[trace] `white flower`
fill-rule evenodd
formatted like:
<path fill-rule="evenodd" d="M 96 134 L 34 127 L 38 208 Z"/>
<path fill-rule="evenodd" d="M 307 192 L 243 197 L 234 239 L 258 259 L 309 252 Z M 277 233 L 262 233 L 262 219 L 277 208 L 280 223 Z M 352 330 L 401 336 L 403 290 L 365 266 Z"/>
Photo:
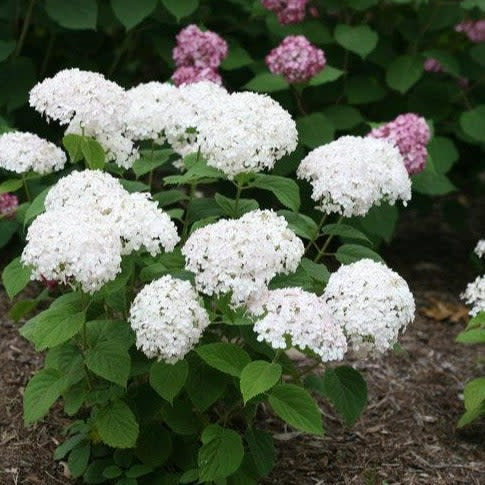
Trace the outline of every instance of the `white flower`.
<path fill-rule="evenodd" d="M 190 283 L 167 275 L 145 286 L 136 296 L 130 309 L 129 321 L 136 335 L 136 346 L 149 358 L 155 357 L 168 363 L 174 363 L 182 359 L 199 341 L 203 332 L 210 322 L 208 314 L 198 301 L 198 296 Z"/>
<path fill-rule="evenodd" d="M 62 169 L 66 162 L 66 157 L 63 151 L 54 144 L 31 133 L 25 132 L 11 132 L 0 135 L 0 167 L 17 173 L 24 173 L 29 171 L 33 171 L 41 174 L 45 174 Z"/>
<path fill-rule="evenodd" d="M 131 194 L 125 190 L 117 179 L 107 173 L 95 170 L 75 171 L 59 180 L 50 190 L 45 201 L 45 209 L 49 210 L 66 207 L 97 212 L 107 219 L 108 223 L 116 226 L 120 235 L 123 246 L 122 254 L 128 254 L 143 248 L 154 255 L 160 252 L 162 247 L 168 252 L 173 250 L 179 239 L 176 227 L 165 212 L 158 208 L 157 202 L 153 201 L 148 193 L 135 193 Z"/>
<path fill-rule="evenodd" d="M 212 108 L 211 113 L 216 116 L 204 116 L 197 125 L 198 137 L 198 145 L 209 165 L 218 168 L 231 178 L 241 173 L 256 172 L 273 168 L 276 161 L 295 150 L 298 136 L 295 123 L 290 114 L 269 96 L 250 92 L 244 92 L 227 95 L 219 110 Z"/>
<path fill-rule="evenodd" d="M 113 82 L 106 79 L 102 74 L 88 71 L 83 71 L 75 68 L 61 71 L 51 78 L 47 78 L 32 88 L 29 100 L 31 106 L 49 119 L 57 120 L 63 125 L 68 125 L 66 133 L 78 134 L 93 137 L 102 145 L 106 152 L 107 159 L 124 168 L 129 168 L 137 158 L 137 152 L 131 139 L 126 136 L 126 116 L 129 107 L 129 103 L 125 90 Z"/>
<path fill-rule="evenodd" d="M 98 290 L 107 282 L 114 279 L 121 269 L 121 244 L 119 234 L 116 227 L 108 223 L 106 219 L 95 212 L 69 208 L 49 210 L 37 217 L 28 229 L 27 240 L 21 259 L 23 264 L 32 268 L 32 279 L 39 280 L 43 278 L 71 284 L 79 284 L 85 292 L 92 293 Z"/>
<path fill-rule="evenodd" d="M 473 306 L 469 312 L 471 316 L 476 316 L 479 312 L 485 311 L 485 276 L 479 276 L 472 282 L 468 284 L 466 290 L 461 295 L 461 297 L 467 304 Z"/>
<path fill-rule="evenodd" d="M 484 257 L 485 253 L 485 240 L 480 240 L 477 244 L 474 250 L 477 256 L 481 258 Z"/>
<path fill-rule="evenodd" d="M 222 220 L 199 229 L 190 236 L 182 250 L 186 260 L 186 268 L 195 274 L 196 289 L 208 295 L 219 295 L 232 292 L 231 301 L 236 306 L 246 302 L 250 298 L 265 290 L 268 283 L 276 274 L 295 272 L 304 252 L 303 242 L 289 229 L 285 219 L 268 210 L 254 210 L 235 220 Z"/>
<path fill-rule="evenodd" d="M 179 101 L 179 89 L 173 85 L 154 81 L 142 84 L 128 90 L 127 94 L 129 102 L 129 108 L 126 119 L 128 131 L 131 137 L 136 140 L 153 140 L 159 144 L 163 144 L 165 140 L 165 131 L 171 119 L 172 110 L 176 109 Z"/>
<path fill-rule="evenodd" d="M 331 275 L 323 296 L 336 320 L 341 324 L 356 353 L 362 355 L 383 353 L 395 344 L 399 335 L 414 318 L 415 306 L 414 299 L 404 279 L 385 265 L 368 259 L 364 259 L 354 263 L 342 266 L 336 272 Z"/>
<path fill-rule="evenodd" d="M 376 139 L 368 137 L 344 136 L 333 142 L 315 149 L 309 153 L 301 163 L 297 171 L 298 178 L 310 181 L 313 188 L 312 197 L 318 204 L 318 208 L 326 213 L 337 212 L 347 217 L 365 215 L 373 205 L 379 205 L 383 200 L 393 205 L 399 198 L 406 202 L 411 199 L 411 183 L 400 152 L 393 144 L 381 139 Z"/>
<path fill-rule="evenodd" d="M 268 291 L 258 304 L 259 308 L 249 307 L 250 311 L 257 314 L 263 313 L 263 317 L 255 322 L 254 330 L 258 335 L 258 341 L 265 341 L 276 349 L 287 349 L 287 338 L 291 339 L 291 344 L 302 350 L 308 349 L 316 353 L 324 362 L 336 360 L 342 360 L 347 349 L 347 341 L 342 329 L 332 316 L 326 303 L 316 295 L 298 288 L 287 288 Z"/>

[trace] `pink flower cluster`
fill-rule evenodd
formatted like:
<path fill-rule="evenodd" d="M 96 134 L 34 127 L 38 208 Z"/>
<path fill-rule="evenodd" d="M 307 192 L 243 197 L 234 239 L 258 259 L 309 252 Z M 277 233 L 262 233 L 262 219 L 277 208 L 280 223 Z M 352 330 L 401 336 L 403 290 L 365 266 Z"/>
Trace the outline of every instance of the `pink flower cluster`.
<path fill-rule="evenodd" d="M 439 72 L 443 72 L 443 69 L 439 61 L 433 58 L 430 58 L 426 59 L 423 66 L 425 71 L 438 73 Z"/>
<path fill-rule="evenodd" d="M 476 43 L 480 43 L 485 42 L 485 19 L 475 21 L 469 20 L 462 22 L 455 26 L 455 31 L 459 32 L 463 32 L 468 38 L 472 42 Z"/>
<path fill-rule="evenodd" d="M 410 175 L 418 173 L 425 169 L 428 154 L 426 146 L 430 138 L 430 131 L 425 119 L 413 113 L 400 114 L 395 120 L 394 120 L 371 131 L 368 136 L 387 139 L 393 141 L 403 157 L 406 168 Z"/>
<path fill-rule="evenodd" d="M 210 31 L 203 32 L 195 25 L 190 25 L 180 31 L 176 37 L 177 44 L 173 51 L 173 58 L 177 68 L 172 77 L 172 79 L 176 85 L 192 83 L 204 80 L 208 80 L 222 85 L 222 80 L 217 70 L 223 59 L 227 56 L 228 48 L 226 41 L 217 34 Z"/>
<path fill-rule="evenodd" d="M 279 21 L 282 25 L 299 23 L 305 19 L 305 9 L 309 0 L 262 0 L 262 4 L 266 9 L 276 13 Z"/>
<path fill-rule="evenodd" d="M 0 195 L 0 216 L 11 219 L 15 216 L 15 213 L 18 206 L 18 199 L 15 195 L 8 193 L 4 193 Z"/>
<path fill-rule="evenodd" d="M 305 82 L 323 70 L 326 64 L 326 59 L 323 51 L 310 43 L 306 37 L 299 35 L 297 36 L 288 36 L 275 48 L 267 55 L 265 61 L 270 71 L 275 74 L 279 74 L 284 76 L 289 83 L 300 83 Z"/>

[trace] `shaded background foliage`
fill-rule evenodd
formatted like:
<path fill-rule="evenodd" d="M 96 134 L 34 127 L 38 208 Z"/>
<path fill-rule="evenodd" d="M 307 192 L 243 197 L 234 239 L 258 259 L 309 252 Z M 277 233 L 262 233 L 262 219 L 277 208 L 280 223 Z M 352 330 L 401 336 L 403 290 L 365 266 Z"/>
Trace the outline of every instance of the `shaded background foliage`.
<path fill-rule="evenodd" d="M 3 129 L 12 128 L 32 131 L 59 142 L 62 134 L 57 127 L 46 125 L 28 105 L 28 91 L 38 81 L 66 67 L 77 67 L 101 72 L 126 87 L 149 80 L 169 80 L 174 68 L 172 54 L 176 34 L 185 24 L 194 23 L 219 33 L 229 44 L 229 54 L 220 67 L 224 82 L 229 90 L 251 89 L 270 93 L 292 113 L 297 120 L 301 143 L 296 152 L 278 163 L 275 173 L 285 175 L 291 173 L 307 151 L 344 134 L 366 134 L 375 123 L 391 120 L 400 113 L 412 111 L 426 117 L 435 134 L 429 146 L 430 160 L 425 171 L 413 177 L 414 206 L 426 211 L 432 204 L 428 196 L 441 196 L 465 188 L 470 196 L 483 189 L 478 173 L 483 169 L 483 148 L 485 144 L 485 43 L 475 44 L 453 29 L 462 20 L 482 18 L 485 7 L 483 0 L 449 1 L 433 0 L 312 0 L 308 5 L 315 8 L 301 24 L 282 26 L 274 13 L 265 10 L 259 0 L 69 0 L 5 0 L 0 7 L 0 112 Z M 300 33 L 325 51 L 328 66 L 301 92 L 290 86 L 280 77 L 270 74 L 264 62 L 264 56 L 286 36 Z M 391 240 L 399 209 L 385 206 L 373 209 L 360 225 L 377 240 Z M 465 206 L 454 197 L 444 205 L 446 215 L 452 223 L 460 224 Z M 445 71 L 440 73 L 425 72 L 422 64 L 429 57 L 437 59 Z M 33 195 L 47 185 L 33 181 Z M 304 194 L 303 203 L 310 207 L 309 194 Z M 2 221 L 11 226 L 4 234 L 13 232 L 12 221 Z"/>

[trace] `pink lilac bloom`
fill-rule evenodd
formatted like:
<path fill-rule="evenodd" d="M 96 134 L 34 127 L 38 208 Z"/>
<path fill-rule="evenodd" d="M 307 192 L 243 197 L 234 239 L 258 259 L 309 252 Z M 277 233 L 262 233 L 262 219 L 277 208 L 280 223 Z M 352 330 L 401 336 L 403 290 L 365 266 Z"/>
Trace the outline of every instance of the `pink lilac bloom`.
<path fill-rule="evenodd" d="M 282 25 L 299 23 L 303 21 L 305 17 L 305 8 L 309 0 L 262 0 L 262 3 L 265 8 L 276 13 L 279 21 Z"/>
<path fill-rule="evenodd" d="M 443 72 L 443 69 L 439 61 L 433 58 L 430 58 L 426 59 L 423 66 L 425 71 L 438 73 L 439 72 Z"/>
<path fill-rule="evenodd" d="M 180 31 L 176 36 L 177 44 L 173 51 L 173 58 L 177 67 L 186 66 L 194 67 L 199 69 L 206 68 L 216 69 L 227 55 L 228 51 L 228 47 L 226 41 L 217 34 L 210 31 L 203 32 L 195 25 L 189 25 Z"/>
<path fill-rule="evenodd" d="M 18 200 L 17 196 L 9 193 L 4 193 L 0 195 L 0 216 L 10 219 L 12 219 L 15 215 L 16 210 L 18 206 Z"/>
<path fill-rule="evenodd" d="M 468 38 L 471 42 L 476 43 L 480 43 L 485 42 L 485 19 L 475 21 L 469 20 L 462 22 L 455 26 L 455 31 L 459 32 L 463 32 Z"/>
<path fill-rule="evenodd" d="M 218 85 L 222 85 L 222 79 L 219 73 L 214 69 L 208 67 L 204 68 L 198 68 L 190 66 L 182 66 L 177 68 L 173 74 L 172 79 L 175 85 L 179 86 L 183 84 L 188 84 L 195 83 L 206 80 L 206 81 L 210 81 Z"/>
<path fill-rule="evenodd" d="M 323 51 L 309 42 L 306 37 L 300 35 L 298 36 L 288 36 L 275 48 L 267 55 L 265 61 L 270 71 L 275 74 L 279 74 L 284 76 L 289 83 L 301 83 L 307 81 L 324 69 L 326 63 L 326 59 Z"/>
<path fill-rule="evenodd" d="M 430 131 L 425 119 L 413 113 L 406 113 L 398 116 L 395 120 L 374 129 L 367 135 L 374 138 L 382 138 L 390 140 L 396 145 L 404 159 L 405 166 L 410 175 L 421 172 L 425 167 L 428 155 L 426 146 L 430 138 Z"/>

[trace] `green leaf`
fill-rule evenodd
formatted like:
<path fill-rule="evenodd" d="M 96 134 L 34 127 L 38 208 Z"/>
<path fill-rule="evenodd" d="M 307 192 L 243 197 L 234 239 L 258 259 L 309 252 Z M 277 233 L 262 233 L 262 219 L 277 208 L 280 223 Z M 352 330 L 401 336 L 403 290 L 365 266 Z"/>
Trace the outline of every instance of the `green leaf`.
<path fill-rule="evenodd" d="M 203 432 L 202 437 L 203 445 L 199 451 L 198 457 L 199 475 L 200 481 L 207 482 L 211 482 L 225 478 L 237 471 L 241 464 L 244 456 L 244 450 L 241 437 L 238 433 L 230 429 L 225 429 L 217 425 L 209 425 Z"/>
<path fill-rule="evenodd" d="M 479 377 L 467 382 L 464 388 L 464 399 L 465 409 L 468 411 L 472 410 L 480 406 L 484 403 L 485 399 L 485 377 Z"/>
<path fill-rule="evenodd" d="M 134 342 L 134 337 L 130 326 L 126 321 L 116 320 L 94 320 L 87 322 L 87 339 L 89 347 L 95 347 L 103 343 L 111 343 L 124 350 L 128 350 Z"/>
<path fill-rule="evenodd" d="M 387 203 L 382 203 L 381 205 L 372 207 L 366 215 L 358 219 L 359 225 L 367 232 L 371 234 L 376 235 L 384 239 L 387 243 L 391 242 L 398 219 L 399 215 L 398 209 L 396 205 L 391 205 Z"/>
<path fill-rule="evenodd" d="M 2 273 L 2 282 L 6 290 L 8 297 L 12 298 L 22 291 L 30 281 L 31 273 L 30 269 L 22 264 L 19 256 L 10 262 L 4 269 Z"/>
<path fill-rule="evenodd" d="M 300 196 L 298 184 L 292 179 L 280 176 L 263 174 L 257 174 L 249 186 L 271 191 L 282 204 L 292 210 L 298 212 L 300 205 Z"/>
<path fill-rule="evenodd" d="M 21 188 L 23 185 L 23 181 L 20 179 L 10 179 L 0 183 L 0 194 L 8 193 L 10 192 L 14 192 Z"/>
<path fill-rule="evenodd" d="M 241 371 L 240 389 L 245 403 L 253 397 L 266 391 L 274 386 L 279 381 L 282 371 L 281 365 L 275 363 L 271 363 L 260 360 L 251 362 Z"/>
<path fill-rule="evenodd" d="M 131 193 L 138 192 L 142 192 L 149 191 L 150 187 L 146 184 L 139 181 L 135 181 L 123 179 L 118 179 L 124 189 Z"/>
<path fill-rule="evenodd" d="M 436 172 L 430 165 L 430 158 L 428 161 L 428 165 L 424 171 L 413 176 L 412 177 L 412 187 L 414 191 L 424 194 L 431 195 L 444 195 L 456 190 L 456 188 L 446 175 Z"/>
<path fill-rule="evenodd" d="M 75 134 L 68 134 L 63 137 L 62 141 L 63 145 L 68 152 L 71 163 L 75 163 L 83 159 L 83 153 L 81 148 L 84 138 L 83 136 Z"/>
<path fill-rule="evenodd" d="M 460 117 L 460 125 L 464 132 L 473 139 L 482 143 L 485 143 L 485 105 L 479 105 L 474 108 L 470 110 L 463 113 Z"/>
<path fill-rule="evenodd" d="M 25 389 L 23 397 L 24 418 L 25 424 L 30 424 L 40 419 L 45 416 L 50 408 L 61 395 L 69 384 L 66 380 L 61 372 L 55 369 L 45 369 L 38 372 L 35 376 L 31 378 Z"/>
<path fill-rule="evenodd" d="M 375 252 L 367 247 L 355 244 L 344 244 L 338 248 L 335 256 L 338 261 L 344 264 L 349 264 L 358 261 L 358 260 L 368 258 L 378 262 L 384 262 L 382 258 Z"/>
<path fill-rule="evenodd" d="M 360 112 L 355 107 L 346 105 L 334 105 L 326 108 L 323 113 L 331 122 L 336 130 L 348 130 L 354 127 L 364 121 L 364 120 Z"/>
<path fill-rule="evenodd" d="M 153 153 L 153 156 L 149 154 L 140 158 L 134 162 L 132 168 L 137 178 L 138 178 L 160 167 L 169 161 L 170 157 L 173 152 L 171 149 L 166 149 L 164 150 L 158 150 Z"/>
<path fill-rule="evenodd" d="M 161 413 L 165 423 L 173 431 L 178 434 L 190 436 L 195 434 L 200 431 L 201 420 L 198 416 L 196 410 L 195 412 L 192 405 L 189 401 L 181 400 L 177 400 L 174 405 L 170 406 L 168 405 L 164 406 Z"/>
<path fill-rule="evenodd" d="M 335 81 L 343 75 L 344 71 L 330 66 L 326 65 L 322 71 L 316 75 L 312 77 L 308 83 L 309 86 L 317 86 L 331 82 Z"/>
<path fill-rule="evenodd" d="M 170 190 L 165 190 L 161 192 L 157 193 L 152 196 L 153 200 L 157 201 L 160 207 L 168 206 L 176 203 L 180 201 L 187 200 L 188 198 L 187 194 L 181 190 L 175 189 Z"/>
<path fill-rule="evenodd" d="M 257 201 L 253 199 L 239 199 L 236 210 L 236 199 L 231 199 L 220 194 L 216 193 L 214 197 L 215 201 L 222 210 L 225 215 L 231 217 L 239 217 L 247 212 L 260 208 Z"/>
<path fill-rule="evenodd" d="M 190 15 L 196 11 L 199 5 L 199 0 L 162 0 L 162 3 L 169 12 L 176 17 L 177 21 L 181 19 Z"/>
<path fill-rule="evenodd" d="M 338 236 L 346 238 L 356 239 L 365 241 L 370 242 L 367 236 L 363 233 L 357 229 L 351 226 L 343 224 L 328 224 L 321 229 L 321 234 L 328 235 Z"/>
<path fill-rule="evenodd" d="M 82 327 L 85 321 L 86 315 L 84 311 L 79 311 L 79 305 L 67 305 L 56 308 L 50 308 L 39 314 L 36 318 L 36 324 L 32 335 L 32 339 L 35 344 L 37 350 L 42 350 L 62 344 L 78 333 Z"/>
<path fill-rule="evenodd" d="M 478 344 L 485 343 L 485 328 L 474 328 L 461 332 L 456 338 L 456 342 L 467 344 Z"/>
<path fill-rule="evenodd" d="M 446 174 L 459 158 L 459 153 L 453 141 L 449 138 L 438 136 L 431 139 L 428 145 L 428 151 L 432 159 L 435 170 L 441 174 Z"/>
<path fill-rule="evenodd" d="M 15 221 L 5 220 L 0 220 L 0 248 L 4 247 L 12 238 L 19 228 L 19 224 Z"/>
<path fill-rule="evenodd" d="M 156 362 L 152 365 L 150 373 L 150 384 L 157 393 L 163 398 L 172 404 L 174 399 L 182 389 L 187 379 L 189 370 L 187 362 L 185 360 L 181 360 L 173 364 L 169 364 L 162 362 Z"/>
<path fill-rule="evenodd" d="M 198 358 L 191 358 L 189 361 L 189 374 L 186 385 L 186 389 L 192 403 L 202 412 L 207 409 L 218 400 L 225 390 L 226 384 L 226 380 L 224 375 L 205 364 L 205 362 Z"/>
<path fill-rule="evenodd" d="M 63 459 L 69 452 L 85 439 L 85 434 L 78 434 L 71 437 L 59 445 L 56 449 L 54 453 L 54 459 L 59 460 Z"/>
<path fill-rule="evenodd" d="M 242 371 L 250 361 L 250 358 L 246 351 L 239 346 L 234 344 L 220 342 L 203 345 L 195 349 L 198 355 L 210 366 L 220 371 L 236 377 L 240 376 Z"/>
<path fill-rule="evenodd" d="M 103 476 L 106 478 L 111 479 L 117 478 L 123 474 L 123 470 L 119 467 L 116 465 L 111 465 L 106 468 L 103 472 Z"/>
<path fill-rule="evenodd" d="M 300 141 L 301 143 L 310 148 L 314 148 L 329 142 L 333 140 L 334 134 L 334 128 L 330 120 L 322 113 L 311 113 L 313 114 L 298 118 L 296 122 Z"/>
<path fill-rule="evenodd" d="M 485 67 L 485 44 L 481 43 L 472 47 L 469 51 L 469 54 L 472 59 L 479 64 L 484 67 Z"/>
<path fill-rule="evenodd" d="M 44 206 L 45 199 L 51 187 L 49 187 L 44 190 L 37 196 L 35 198 L 29 206 L 25 213 L 24 222 L 24 226 L 26 225 L 33 219 L 46 210 Z"/>
<path fill-rule="evenodd" d="M 463 414 L 458 422 L 457 427 L 460 428 L 464 427 L 465 425 L 469 424 L 478 418 L 485 414 L 485 404 L 482 404 L 482 405 L 475 408 L 467 411 Z"/>
<path fill-rule="evenodd" d="M 317 434 L 322 434 L 323 430 L 320 412 L 309 393 L 304 389 L 293 384 L 279 384 L 273 388 L 269 397 L 269 403 L 277 416 L 295 428 L 305 432 Z"/>
<path fill-rule="evenodd" d="M 316 223 L 309 217 L 303 214 L 299 214 L 286 210 L 280 210 L 277 214 L 283 216 L 287 220 L 289 228 L 299 236 L 308 239 L 312 239 L 316 234 L 318 229 Z"/>
<path fill-rule="evenodd" d="M 4 61 L 6 59 L 14 52 L 16 45 L 16 41 L 14 40 L 10 40 L 8 41 L 4 40 L 0 40 L 0 62 Z"/>
<path fill-rule="evenodd" d="M 102 441 L 108 445 L 117 448 L 131 448 L 135 446 L 139 431 L 139 426 L 133 413 L 126 403 L 120 400 L 115 400 L 106 407 L 100 410 L 96 415 L 94 421 Z"/>
<path fill-rule="evenodd" d="M 144 464 L 134 464 L 125 474 L 127 478 L 138 478 L 147 474 L 153 471 L 152 467 L 149 466 Z"/>
<path fill-rule="evenodd" d="M 353 27 L 348 25 L 340 24 L 335 29 L 334 35 L 336 42 L 345 48 L 357 54 L 361 57 L 364 58 L 374 50 L 377 44 L 378 36 L 376 32 L 366 25 L 362 25 Z"/>
<path fill-rule="evenodd" d="M 387 90 L 383 88 L 377 79 L 371 76 L 357 75 L 358 76 L 353 76 L 348 79 L 346 92 L 349 104 L 363 104 L 372 103 L 382 99 L 386 96 Z"/>
<path fill-rule="evenodd" d="M 367 385 L 361 374 L 356 370 L 349 366 L 340 366 L 333 369 L 331 368 L 327 369 L 322 379 L 324 395 L 332 402 L 338 412 L 342 415 L 349 426 L 353 425 L 360 415 L 366 404 L 367 400 Z"/>
<path fill-rule="evenodd" d="M 126 387 L 128 377 L 130 373 L 131 365 L 131 360 L 128 351 L 118 345 L 117 342 L 104 341 L 99 343 L 94 347 L 88 349 L 85 354 L 87 368 L 97 375 L 111 382 L 113 382 L 123 387 Z"/>
<path fill-rule="evenodd" d="M 421 78 L 423 71 L 423 59 L 419 56 L 404 55 L 396 58 L 389 66 L 386 73 L 386 83 L 392 88 L 402 93 L 406 92 Z"/>
<path fill-rule="evenodd" d="M 315 280 L 321 283 L 327 283 L 330 277 L 330 274 L 327 268 L 324 264 L 315 263 L 315 262 L 307 258 L 302 258 L 300 265 L 305 271 L 308 274 Z"/>
<path fill-rule="evenodd" d="M 97 169 L 103 169 L 105 162 L 105 153 L 103 148 L 96 140 L 92 138 L 84 137 L 81 144 L 81 150 L 89 168 L 94 170 Z"/>
<path fill-rule="evenodd" d="M 232 70 L 247 66 L 254 62 L 249 53 L 243 48 L 239 46 L 230 46 L 228 56 L 223 60 L 221 64 L 221 68 L 225 70 Z"/>
<path fill-rule="evenodd" d="M 276 453 L 273 440 L 271 433 L 261 430 L 253 428 L 248 428 L 245 435 L 246 442 L 248 443 L 250 453 L 259 476 L 264 477 L 268 475 L 271 472 L 275 465 L 276 459 Z"/>
<path fill-rule="evenodd" d="M 39 303 L 39 301 L 35 299 L 27 299 L 21 300 L 16 302 L 9 310 L 8 315 L 11 319 L 17 323 L 24 317 L 30 313 L 36 308 Z"/>
<path fill-rule="evenodd" d="M 206 180 L 225 178 L 223 172 L 213 167 L 207 165 L 207 163 L 201 156 L 198 161 L 190 166 L 186 172 L 182 175 L 174 175 L 165 177 L 163 181 L 167 184 L 189 184 Z"/>
<path fill-rule="evenodd" d="M 129 30 L 140 23 L 154 11 L 157 5 L 157 0 L 137 0 L 136 7 L 131 0 L 111 0 L 111 6 L 116 16 L 125 27 L 128 31 Z"/>
<path fill-rule="evenodd" d="M 91 451 L 91 447 L 89 442 L 86 442 L 73 449 L 69 455 L 68 462 L 68 466 L 70 471 L 73 478 L 79 478 L 83 474 L 86 469 L 88 464 Z"/>
<path fill-rule="evenodd" d="M 48 15 L 61 26 L 70 29 L 96 29 L 97 17 L 97 4 L 96 0 L 71 0 L 67 1 L 63 0 L 46 0 L 45 9 Z"/>
<path fill-rule="evenodd" d="M 243 87 L 249 90 L 267 93 L 279 91 L 289 88 L 288 82 L 281 76 L 270 73 L 265 72 L 263 73 L 257 74 Z"/>

